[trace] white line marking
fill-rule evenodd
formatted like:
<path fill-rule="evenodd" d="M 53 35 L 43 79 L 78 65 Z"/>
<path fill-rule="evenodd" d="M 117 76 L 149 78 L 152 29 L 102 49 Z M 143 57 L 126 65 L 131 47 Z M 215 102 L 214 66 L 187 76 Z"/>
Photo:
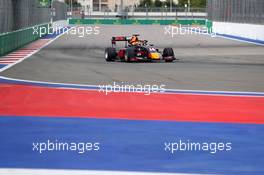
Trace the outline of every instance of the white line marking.
<path fill-rule="evenodd" d="M 14 58 L 18 57 L 21 58 L 21 56 L 22 55 L 15 55 L 11 54 L 13 55 L 7 55 L 0 58 Z M 25 55 L 29 54 L 30 53 L 24 53 L 22 56 Z M 31 50 L 30 54 L 31 52 L 32 52 Z"/>
<path fill-rule="evenodd" d="M 0 175 L 202 175 L 200 174 L 195 174 L 175 173 L 164 173 L 146 172 L 139 172 L 119 171 L 103 171 L 83 170 L 61 170 L 41 169 L 0 169 Z"/>
<path fill-rule="evenodd" d="M 175 89 L 164 89 L 167 91 L 172 91 L 170 92 L 158 93 L 161 94 L 182 94 L 189 93 L 185 95 L 200 95 L 219 96 L 226 96 L 245 97 L 252 97 L 263 98 L 264 96 L 264 92 L 252 92 L 232 91 L 215 91 L 197 90 L 193 90 Z M 52 87 L 50 88 L 65 89 L 85 90 L 90 90 L 85 88 L 88 88 L 86 87 L 93 88 L 99 88 L 99 85 L 94 85 L 78 84 L 62 83 L 58 83 L 42 81 L 25 80 L 12 78 L 1 76 L 0 75 L 0 79 L 3 79 L 13 81 L 29 83 L 45 84 L 48 85 L 48 84 L 52 85 L 69 86 L 79 86 L 77 87 Z M 241 94 L 252 94 L 250 95 L 239 95 Z M 95 89 L 96 91 L 98 90 L 96 89 Z M 258 96 L 261 95 L 263 96 Z"/>
<path fill-rule="evenodd" d="M 21 59 L 19 58 L 2 58 L 4 59 L 0 59 L 0 61 L 13 61 Z"/>
<path fill-rule="evenodd" d="M 22 50 L 25 52 L 32 52 L 37 49 L 26 49 L 26 48 Z"/>
<path fill-rule="evenodd" d="M 47 43 L 44 43 L 37 46 L 33 46 L 27 47 L 25 48 L 37 49 Z"/>
<path fill-rule="evenodd" d="M 12 62 L 17 61 L 21 58 L 4 58 L 2 59 L 1 57 L 0 62 L 7 62 L 14 61 Z"/>
<path fill-rule="evenodd" d="M 28 50 L 19 50 L 12 53 L 15 54 L 19 54 L 30 53 L 32 51 Z"/>
<path fill-rule="evenodd" d="M 24 47 L 20 49 L 15 51 L 14 53 L 19 52 L 23 53 L 24 52 L 29 52 L 30 50 L 29 51 L 27 47 Z"/>
<path fill-rule="evenodd" d="M 78 86 L 91 87 L 95 87 L 95 86 L 97 87 L 98 85 L 94 85 L 78 84 L 62 83 L 49 82 L 43 81 L 26 80 L 20 79 L 12 78 L 1 76 L 0 75 L 0 79 L 4 79 L 14 81 L 16 81 L 30 83 L 40 83 L 40 84 L 42 83 L 54 85 L 60 85 L 64 86 L 62 85 L 71 86 Z"/>
<path fill-rule="evenodd" d="M 9 54 L 9 56 L 24 56 L 28 54 L 26 53 L 12 53 L 14 54 Z"/>
<path fill-rule="evenodd" d="M 21 58 L 21 56 L 11 56 L 7 55 L 9 56 L 1 57 L 4 58 Z"/>
<path fill-rule="evenodd" d="M 10 57 L 4 57 L 0 59 L 1 60 L 17 60 L 21 58 L 22 57 L 14 57 L 16 58 Z"/>

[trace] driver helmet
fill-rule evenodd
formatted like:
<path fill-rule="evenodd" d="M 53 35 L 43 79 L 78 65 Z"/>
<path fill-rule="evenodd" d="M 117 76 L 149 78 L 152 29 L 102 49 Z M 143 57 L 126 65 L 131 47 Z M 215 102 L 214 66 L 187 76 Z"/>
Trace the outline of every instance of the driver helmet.
<path fill-rule="evenodd" d="M 135 45 L 138 44 L 139 40 L 137 36 L 133 35 L 131 39 L 130 38 L 130 43 L 131 45 Z"/>

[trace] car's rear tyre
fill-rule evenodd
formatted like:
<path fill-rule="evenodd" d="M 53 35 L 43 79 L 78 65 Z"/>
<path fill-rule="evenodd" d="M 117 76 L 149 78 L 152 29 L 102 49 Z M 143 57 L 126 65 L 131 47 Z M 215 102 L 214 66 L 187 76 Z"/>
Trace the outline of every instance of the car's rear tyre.
<path fill-rule="evenodd" d="M 107 62 L 114 61 L 115 61 L 115 60 L 117 56 L 116 49 L 114 48 L 106 48 L 105 53 L 105 58 Z"/>
<path fill-rule="evenodd" d="M 134 49 L 130 48 L 129 47 L 126 51 L 125 56 L 125 61 L 127 62 L 131 62 L 131 58 L 134 58 L 135 57 L 135 53 Z"/>
<path fill-rule="evenodd" d="M 175 58 L 174 57 L 174 52 L 172 48 L 165 48 L 163 51 L 163 56 L 164 58 L 169 57 Z M 172 59 L 165 59 L 165 62 L 171 62 L 174 60 Z"/>

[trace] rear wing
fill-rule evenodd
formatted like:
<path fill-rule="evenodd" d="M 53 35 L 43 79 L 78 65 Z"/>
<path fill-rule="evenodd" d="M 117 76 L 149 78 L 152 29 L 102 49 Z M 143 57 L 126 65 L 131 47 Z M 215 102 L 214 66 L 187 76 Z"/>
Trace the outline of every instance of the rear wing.
<path fill-rule="evenodd" d="M 118 36 L 116 37 L 112 37 L 112 41 L 111 39 L 112 43 L 112 47 L 115 47 L 117 41 L 118 42 L 125 42 L 125 47 L 127 47 L 128 43 L 129 40 L 130 42 L 130 37 L 122 36 Z"/>
<path fill-rule="evenodd" d="M 116 42 L 123 42 L 121 41 L 125 42 L 130 41 L 131 37 L 130 35 L 130 37 L 124 36 L 119 36 L 115 37 L 112 37 L 112 44 L 114 44 L 115 46 Z M 139 34 L 135 34 L 132 36 L 139 36 Z"/>
<path fill-rule="evenodd" d="M 111 39 L 112 43 L 112 46 L 117 44 L 115 43 L 121 41 L 126 42 L 126 47 L 128 43 L 128 41 L 132 40 L 131 39 L 131 36 L 116 36 L 112 37 L 112 41 Z M 139 34 L 135 34 L 132 36 L 139 36 Z"/>
<path fill-rule="evenodd" d="M 112 37 L 112 44 L 115 45 L 117 41 L 118 42 L 124 41 L 125 42 L 129 41 L 129 38 L 124 36 L 119 36 L 115 37 Z"/>

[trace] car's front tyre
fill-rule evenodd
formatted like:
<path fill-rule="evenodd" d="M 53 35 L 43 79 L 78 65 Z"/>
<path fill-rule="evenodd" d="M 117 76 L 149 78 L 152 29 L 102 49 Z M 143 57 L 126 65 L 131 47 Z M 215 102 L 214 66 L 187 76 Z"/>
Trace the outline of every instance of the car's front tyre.
<path fill-rule="evenodd" d="M 163 51 L 163 57 L 166 63 L 167 62 L 173 62 L 174 59 L 175 61 L 175 57 L 174 52 L 172 48 L 165 48 Z"/>

